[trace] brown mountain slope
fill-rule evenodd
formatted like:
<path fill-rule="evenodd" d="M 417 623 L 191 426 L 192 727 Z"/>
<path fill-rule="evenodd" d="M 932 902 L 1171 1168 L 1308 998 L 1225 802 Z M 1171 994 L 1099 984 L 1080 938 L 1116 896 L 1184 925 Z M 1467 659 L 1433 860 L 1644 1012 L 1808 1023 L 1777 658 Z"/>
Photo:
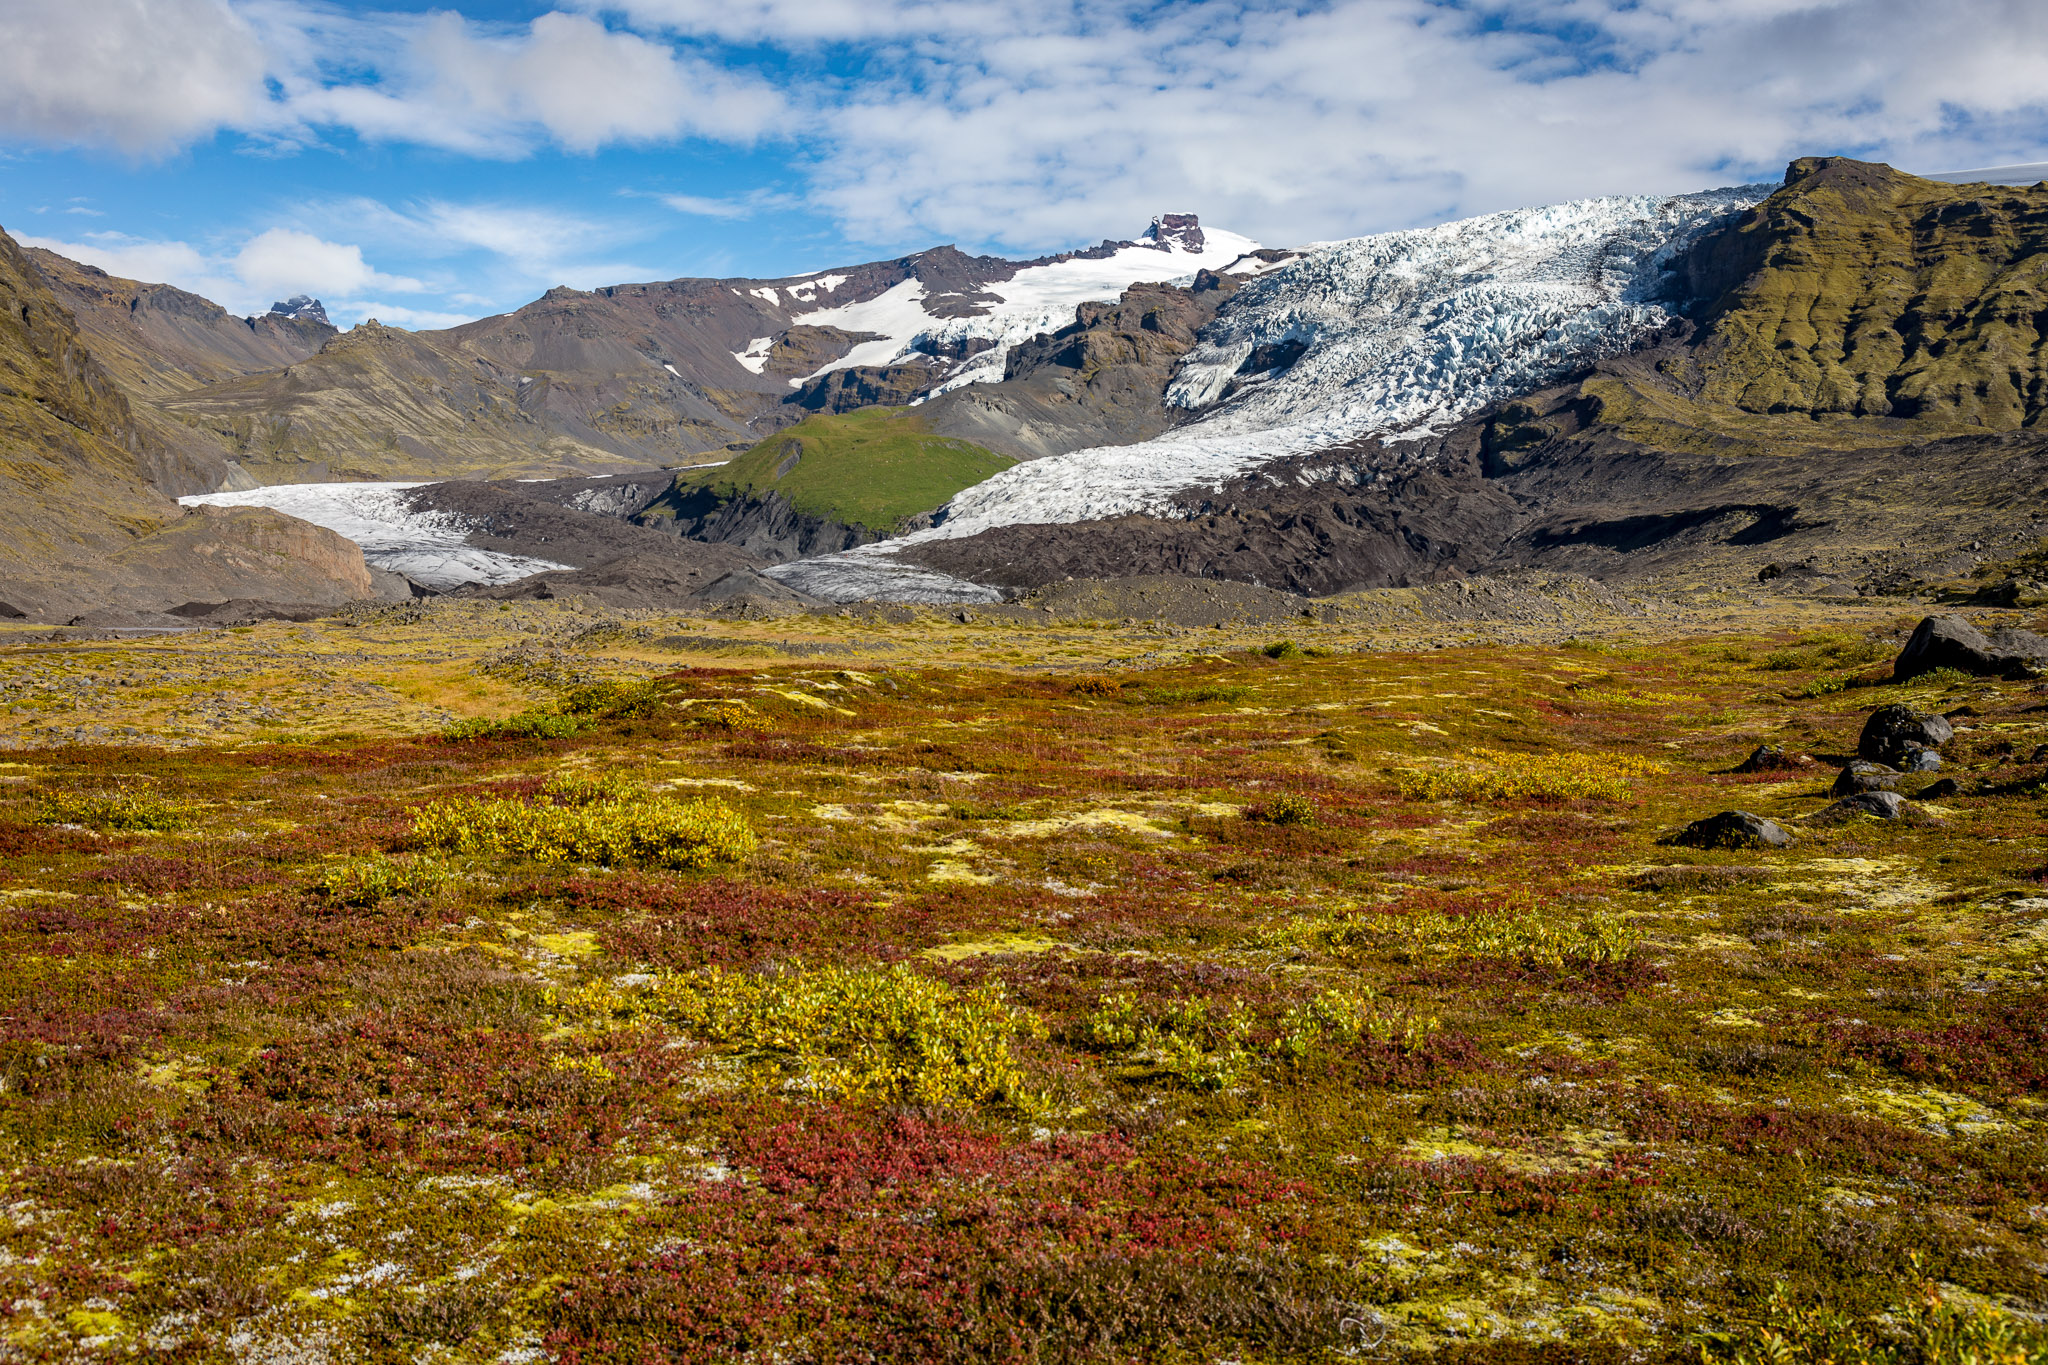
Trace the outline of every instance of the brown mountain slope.
<path fill-rule="evenodd" d="M 38 247 L 24 252 L 59 301 L 69 311 L 93 353 L 129 397 L 135 421 L 150 433 L 162 454 L 152 456 L 148 472 L 159 487 L 175 496 L 242 484 L 231 467 L 232 452 L 213 432 L 163 413 L 161 403 L 187 390 L 288 364 L 314 354 L 336 331 L 326 323 L 275 316 L 240 318 L 202 297 L 171 286 L 127 280 Z"/>
<path fill-rule="evenodd" d="M 505 478 L 643 469 L 648 461 L 629 457 L 597 434 L 565 432 L 545 418 L 545 387 L 450 346 L 440 334 L 415 334 L 371 321 L 331 338 L 314 356 L 280 369 L 222 382 L 167 399 L 163 411 L 217 434 L 243 469 L 263 484 L 360 479 L 425 479 L 469 474 Z"/>
<path fill-rule="evenodd" d="M 0 592 L 1 614 L 63 619 L 101 607 L 159 609 L 199 598 L 262 597 L 276 600 L 336 602 L 371 593 L 372 583 L 359 549 L 331 533 L 258 508 L 227 515 L 187 514 L 151 482 L 150 469 L 166 458 L 106 369 L 90 354 L 72 317 L 13 239 L 0 232 Z"/>

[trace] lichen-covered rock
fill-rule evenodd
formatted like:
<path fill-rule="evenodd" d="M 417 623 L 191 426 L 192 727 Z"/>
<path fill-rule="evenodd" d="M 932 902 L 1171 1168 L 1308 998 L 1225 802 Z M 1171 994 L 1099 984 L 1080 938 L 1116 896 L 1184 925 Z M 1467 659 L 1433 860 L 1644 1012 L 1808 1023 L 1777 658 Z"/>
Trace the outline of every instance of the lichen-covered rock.
<path fill-rule="evenodd" d="M 1904 798 L 1894 791 L 1866 791 L 1837 801 L 1810 817 L 1815 822 L 1832 823 L 1863 816 L 1886 820 L 1897 820 L 1909 815 L 1911 810 Z"/>
<path fill-rule="evenodd" d="M 1921 713 L 1908 706 L 1894 703 L 1880 707 L 1868 718 L 1859 737 L 1857 751 L 1859 757 L 1874 762 L 1897 766 L 1910 754 L 1919 749 L 1936 748 L 1953 738 L 1954 728 L 1945 717 Z"/>
<path fill-rule="evenodd" d="M 1792 836 L 1771 820 L 1747 811 L 1731 810 L 1693 822 L 1671 838 L 1673 844 L 1702 848 L 1767 848 L 1784 847 L 1793 842 Z"/>
<path fill-rule="evenodd" d="M 1831 787 L 1830 795 L 1838 798 L 1868 791 L 1889 790 L 1896 786 L 1901 773 L 1891 767 L 1863 759 L 1853 760 L 1844 767 Z"/>

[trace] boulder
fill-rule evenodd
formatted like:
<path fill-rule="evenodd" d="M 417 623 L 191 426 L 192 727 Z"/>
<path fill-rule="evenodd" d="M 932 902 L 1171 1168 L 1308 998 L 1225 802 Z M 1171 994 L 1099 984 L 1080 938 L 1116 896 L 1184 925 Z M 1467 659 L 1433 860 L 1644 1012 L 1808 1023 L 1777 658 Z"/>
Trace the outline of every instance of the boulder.
<path fill-rule="evenodd" d="M 1792 770 L 1810 766 L 1812 760 L 1805 755 L 1790 753 L 1781 746 L 1761 745 L 1735 768 L 1737 773 L 1749 773 Z"/>
<path fill-rule="evenodd" d="M 1859 737 L 1857 752 L 1860 758 L 1895 766 L 1917 749 L 1936 748 L 1953 738 L 1954 728 L 1944 716 L 1922 714 L 1902 704 L 1889 704 L 1876 709 L 1867 720 Z"/>
<path fill-rule="evenodd" d="M 1784 847 L 1792 842 L 1792 836 L 1773 821 L 1747 811 L 1731 810 L 1693 822 L 1670 838 L 1670 843 L 1692 847 L 1715 849 Z"/>
<path fill-rule="evenodd" d="M 2001 629 L 1987 635 L 1959 615 L 1938 615 L 1922 619 L 1894 664 L 1894 681 L 1902 681 L 1946 667 L 1977 676 L 2028 677 L 2048 670 L 2048 638 L 2027 630 Z"/>
<path fill-rule="evenodd" d="M 1892 791 L 1867 791 L 1843 798 L 1809 817 L 1814 822 L 1833 823 L 1864 816 L 1885 820 L 1897 820 L 1910 814 L 1910 808 L 1903 797 Z"/>
<path fill-rule="evenodd" d="M 1887 766 L 1862 759 L 1853 760 L 1844 767 L 1830 789 L 1830 795 L 1838 798 L 1876 790 L 1889 790 L 1895 787 L 1900 777 L 1899 772 Z"/>
<path fill-rule="evenodd" d="M 1920 790 L 1916 795 L 1921 799 L 1932 799 L 1936 800 L 1958 796 L 1962 790 L 1954 778 L 1943 778 Z"/>

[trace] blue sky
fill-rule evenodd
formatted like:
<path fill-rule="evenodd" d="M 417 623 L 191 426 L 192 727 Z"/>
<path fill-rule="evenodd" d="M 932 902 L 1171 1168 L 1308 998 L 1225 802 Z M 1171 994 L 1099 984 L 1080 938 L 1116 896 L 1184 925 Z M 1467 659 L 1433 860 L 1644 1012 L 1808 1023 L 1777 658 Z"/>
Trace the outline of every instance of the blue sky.
<path fill-rule="evenodd" d="M 554 4 L 342 5 L 293 0 L 10 0 L 0 11 L 0 227 L 127 275 L 181 284 L 245 312 L 301 290 L 325 298 L 335 318 L 433 326 L 517 306 L 547 288 L 699 274 L 779 276 L 956 241 L 966 248 L 1028 254 L 1137 233 L 1155 212 L 1186 211 L 1276 245 L 1413 226 L 1495 209 L 1604 193 L 1662 193 L 1775 176 L 1791 155 L 1838 152 L 1930 171 L 2048 159 L 2048 6 L 2021 0 L 1317 0 L 1313 3 L 1125 0 L 572 0 Z"/>

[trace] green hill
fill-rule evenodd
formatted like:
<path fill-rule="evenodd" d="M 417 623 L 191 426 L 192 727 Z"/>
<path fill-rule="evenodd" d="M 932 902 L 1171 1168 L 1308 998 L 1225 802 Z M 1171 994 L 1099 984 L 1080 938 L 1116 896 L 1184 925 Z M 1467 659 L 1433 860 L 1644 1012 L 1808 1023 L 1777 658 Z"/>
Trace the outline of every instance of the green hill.
<path fill-rule="evenodd" d="M 915 409 L 871 408 L 844 414 L 815 415 L 760 442 L 724 465 L 679 474 L 669 498 L 680 499 L 702 489 L 725 501 L 778 494 L 801 513 L 889 535 L 906 519 L 938 507 L 958 492 L 1009 467 L 1016 461 L 964 440 L 933 434 Z"/>

